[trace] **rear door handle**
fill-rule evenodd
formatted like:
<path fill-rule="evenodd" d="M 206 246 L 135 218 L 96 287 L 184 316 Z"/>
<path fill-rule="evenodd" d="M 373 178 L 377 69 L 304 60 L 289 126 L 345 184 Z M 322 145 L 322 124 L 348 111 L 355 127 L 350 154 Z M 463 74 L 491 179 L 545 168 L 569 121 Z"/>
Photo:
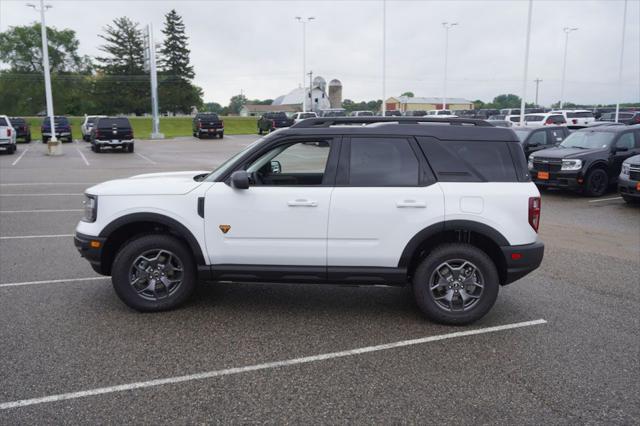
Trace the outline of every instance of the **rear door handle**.
<path fill-rule="evenodd" d="M 399 208 L 426 208 L 426 204 L 424 201 L 420 201 L 411 199 L 405 199 L 407 200 L 399 201 L 395 205 Z"/>
<path fill-rule="evenodd" d="M 298 199 L 294 200 L 288 201 L 288 206 L 293 207 L 317 207 L 318 205 L 317 201 L 305 199 Z"/>

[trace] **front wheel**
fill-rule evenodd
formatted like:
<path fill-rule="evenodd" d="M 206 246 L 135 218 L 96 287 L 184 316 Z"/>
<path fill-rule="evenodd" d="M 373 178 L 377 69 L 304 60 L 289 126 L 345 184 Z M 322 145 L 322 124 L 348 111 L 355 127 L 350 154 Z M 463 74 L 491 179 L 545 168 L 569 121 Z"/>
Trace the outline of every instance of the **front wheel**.
<path fill-rule="evenodd" d="M 446 324 L 459 325 L 469 324 L 483 317 L 493 306 L 497 298 L 499 286 L 499 277 L 495 265 L 486 253 L 472 245 L 459 243 L 452 243 L 440 246 L 433 250 L 418 266 L 413 277 L 413 288 L 417 304 L 425 315 L 430 319 L 437 322 Z"/>
<path fill-rule="evenodd" d="M 114 261 L 112 271 L 112 283 L 118 297 L 127 305 L 136 310 L 146 312 L 166 310 L 175 308 L 186 301 L 193 292 L 197 283 L 196 267 L 193 256 L 187 246 L 177 239 L 169 235 L 153 234 L 142 236 L 129 241 L 119 251 Z"/>
<path fill-rule="evenodd" d="M 607 190 L 609 183 L 609 179 L 606 171 L 602 169 L 594 169 L 587 174 L 585 181 L 585 195 L 592 197 L 596 197 L 604 195 Z"/>

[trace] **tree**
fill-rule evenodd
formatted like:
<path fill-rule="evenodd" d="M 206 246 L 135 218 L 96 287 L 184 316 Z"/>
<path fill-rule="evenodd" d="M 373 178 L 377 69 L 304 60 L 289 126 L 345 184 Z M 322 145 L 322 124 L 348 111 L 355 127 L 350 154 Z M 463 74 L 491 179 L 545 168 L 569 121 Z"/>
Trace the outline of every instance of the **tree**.
<path fill-rule="evenodd" d="M 495 109 L 510 108 L 519 108 L 521 105 L 521 98 L 514 94 L 503 94 L 496 96 L 493 100 L 492 104 Z"/>
<path fill-rule="evenodd" d="M 230 115 L 231 114 L 239 114 L 240 111 L 242 107 L 246 104 L 247 104 L 247 97 L 242 94 L 241 94 L 233 96 L 230 100 L 230 102 L 228 107 Z"/>
<path fill-rule="evenodd" d="M 473 101 L 473 105 L 474 109 L 480 109 L 485 108 L 486 104 L 481 100 L 478 99 Z"/>
<path fill-rule="evenodd" d="M 399 96 L 405 96 L 411 98 L 415 97 L 414 93 L 410 91 L 408 91 L 403 93 Z"/>

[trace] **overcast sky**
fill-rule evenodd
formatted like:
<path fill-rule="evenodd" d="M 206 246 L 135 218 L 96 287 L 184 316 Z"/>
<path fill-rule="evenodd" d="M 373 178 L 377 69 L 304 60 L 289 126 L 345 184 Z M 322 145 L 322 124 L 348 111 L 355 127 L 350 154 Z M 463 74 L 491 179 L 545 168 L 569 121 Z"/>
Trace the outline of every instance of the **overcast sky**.
<path fill-rule="evenodd" d="M 355 100 L 381 99 L 382 92 L 382 0 L 251 1 L 48 0 L 54 6 L 47 14 L 47 25 L 76 30 L 82 55 L 99 56 L 101 29 L 116 17 L 127 16 L 142 25 L 153 23 L 159 40 L 164 14 L 174 7 L 183 16 L 190 42 L 191 58 L 196 74 L 195 83 L 204 89 L 205 100 L 227 104 L 230 97 L 242 91 L 250 98 L 274 98 L 300 85 L 302 78 L 302 29 L 295 16 L 313 16 L 317 19 L 307 27 L 307 68 L 329 80 L 337 77 L 343 84 L 343 97 Z M 528 1 L 524 0 L 387 0 L 387 97 L 411 90 L 418 96 L 443 96 L 444 31 L 441 23 L 446 20 L 460 23 L 450 31 L 448 96 L 489 101 L 500 92 L 521 94 Z M 623 0 L 534 0 L 527 101 L 533 101 L 535 96 L 535 77 L 541 78 L 539 102 L 546 105 L 559 100 L 564 41 L 563 26 L 580 27 L 570 35 L 565 100 L 586 103 L 615 103 L 621 38 Z M 640 0 L 629 0 L 623 75 L 622 102 L 640 102 Z M 27 0 L 0 0 L 0 31 L 37 20 L 38 14 L 24 6 Z"/>

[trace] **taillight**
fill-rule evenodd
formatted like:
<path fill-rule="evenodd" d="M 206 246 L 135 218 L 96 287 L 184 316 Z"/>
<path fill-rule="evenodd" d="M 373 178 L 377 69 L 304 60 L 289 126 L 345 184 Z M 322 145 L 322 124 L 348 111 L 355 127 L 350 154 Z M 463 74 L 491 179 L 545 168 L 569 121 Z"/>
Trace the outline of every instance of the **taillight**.
<path fill-rule="evenodd" d="M 528 219 L 529 223 L 534 230 L 538 232 L 540 222 L 541 208 L 541 197 L 530 197 L 529 200 Z"/>
<path fill-rule="evenodd" d="M 95 136 L 97 140 L 100 136 L 100 132 L 97 130 L 96 129 Z"/>
<path fill-rule="evenodd" d="M 202 128 L 202 123 L 200 122 L 198 122 L 198 126 L 196 127 L 201 128 Z"/>
<path fill-rule="evenodd" d="M 221 127 L 224 127 L 224 122 L 225 121 L 221 120 L 220 119 Z"/>
<path fill-rule="evenodd" d="M 576 119 L 572 119 L 572 123 L 575 124 L 579 123 L 578 122 L 578 120 Z"/>
<path fill-rule="evenodd" d="M 553 124 L 553 122 L 551 118 L 549 118 L 545 121 L 545 125 L 549 125 Z"/>
<path fill-rule="evenodd" d="M 11 128 L 8 128 L 7 131 L 7 136 L 10 137 L 12 133 L 11 132 Z"/>

